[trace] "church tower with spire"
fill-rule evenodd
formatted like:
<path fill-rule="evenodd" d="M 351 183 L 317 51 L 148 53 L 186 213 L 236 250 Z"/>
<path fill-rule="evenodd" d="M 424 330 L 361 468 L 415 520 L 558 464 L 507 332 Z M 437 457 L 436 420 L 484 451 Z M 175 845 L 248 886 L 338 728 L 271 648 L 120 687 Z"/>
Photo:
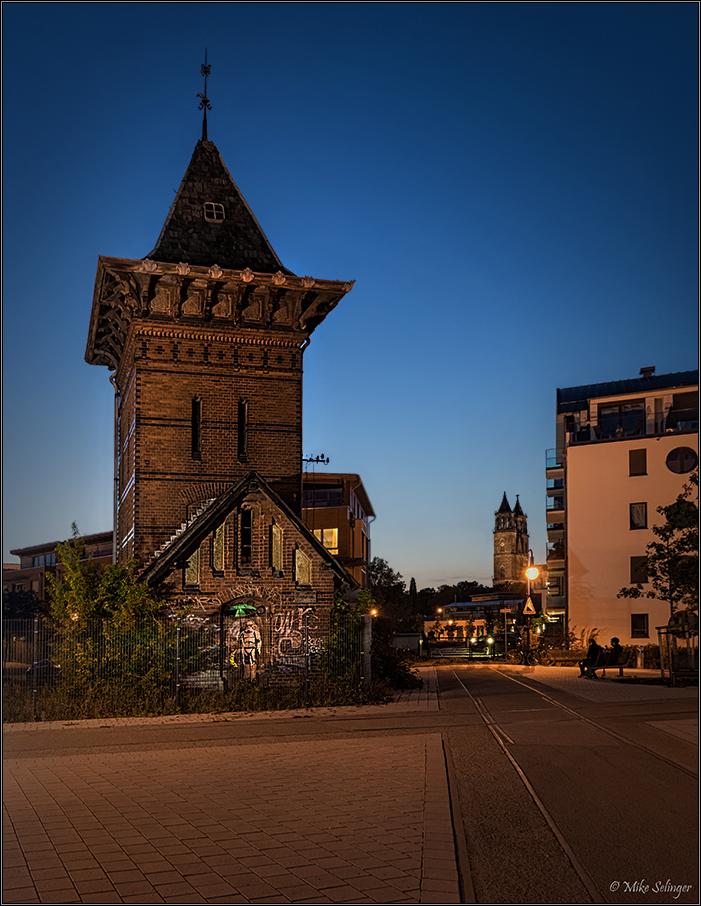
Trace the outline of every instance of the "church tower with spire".
<path fill-rule="evenodd" d="M 529 548 L 529 540 L 526 515 L 522 509 L 517 495 L 515 507 L 511 509 L 505 491 L 500 506 L 495 513 L 494 544 L 494 584 L 512 584 L 525 582 L 525 570 L 528 566 Z"/>
<path fill-rule="evenodd" d="M 201 508 L 253 472 L 297 516 L 301 515 L 302 449 L 302 358 L 313 331 L 354 284 L 294 274 L 281 263 L 207 132 L 206 69 L 205 82 L 203 131 L 154 248 L 139 260 L 99 256 L 85 361 L 109 367 L 115 392 L 115 547 L 118 562 L 133 557 L 145 563 Z"/>

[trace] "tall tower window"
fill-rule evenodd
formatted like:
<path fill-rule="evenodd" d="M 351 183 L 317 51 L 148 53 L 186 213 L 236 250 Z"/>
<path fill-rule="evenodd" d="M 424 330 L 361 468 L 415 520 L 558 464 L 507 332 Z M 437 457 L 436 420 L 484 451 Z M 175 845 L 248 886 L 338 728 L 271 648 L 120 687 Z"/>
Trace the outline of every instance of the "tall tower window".
<path fill-rule="evenodd" d="M 200 397 L 194 397 L 192 400 L 191 415 L 191 453 L 193 459 L 201 459 L 201 426 L 202 404 Z"/>
<path fill-rule="evenodd" d="M 204 204 L 204 219 L 208 222 L 222 222 L 225 218 L 225 213 L 223 204 L 209 202 Z"/>
<path fill-rule="evenodd" d="M 249 509 L 241 510 L 240 531 L 240 551 L 239 562 L 241 566 L 250 566 L 252 561 L 253 525 L 253 512 Z"/>
<path fill-rule="evenodd" d="M 244 400 L 240 400 L 238 404 L 238 460 L 244 462 L 248 460 L 247 452 L 247 433 L 248 403 Z"/>

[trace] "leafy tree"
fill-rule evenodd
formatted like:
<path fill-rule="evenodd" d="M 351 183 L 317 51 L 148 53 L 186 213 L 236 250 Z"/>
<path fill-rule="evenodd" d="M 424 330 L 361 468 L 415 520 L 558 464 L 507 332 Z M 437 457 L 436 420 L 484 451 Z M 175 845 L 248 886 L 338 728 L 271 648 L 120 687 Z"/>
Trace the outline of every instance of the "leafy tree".
<path fill-rule="evenodd" d="M 135 697 L 145 703 L 162 694 L 171 675 L 172 650 L 175 643 L 175 624 L 160 618 L 166 605 L 150 587 L 137 581 L 134 563 L 112 564 L 100 572 L 91 560 L 84 560 L 84 545 L 74 525 L 74 540 L 57 545 L 59 568 L 56 576 L 48 575 L 52 615 L 59 631 L 54 653 L 62 668 L 63 686 L 81 696 L 100 695 L 119 688 L 123 690 L 125 707 L 129 699 L 132 708 Z"/>
<path fill-rule="evenodd" d="M 3 607 L 2 611 L 4 619 L 30 619 L 36 616 L 42 616 L 48 614 L 49 608 L 47 603 L 40 600 L 36 592 L 30 590 L 12 591 L 5 589 L 3 593 Z"/>
<path fill-rule="evenodd" d="M 679 610 L 698 610 L 698 550 L 699 540 L 698 517 L 698 471 L 694 471 L 673 503 L 656 508 L 663 520 L 651 529 L 657 540 L 651 542 L 647 545 L 645 563 L 649 584 L 647 588 L 641 583 L 624 587 L 618 593 L 618 597 L 638 598 L 645 597 L 666 601 L 670 608 L 670 616 Z"/>
<path fill-rule="evenodd" d="M 369 572 L 369 584 L 371 593 L 383 618 L 389 621 L 394 630 L 413 630 L 416 622 L 416 613 L 412 611 L 402 575 L 394 571 L 384 559 L 376 557 L 371 561 Z"/>

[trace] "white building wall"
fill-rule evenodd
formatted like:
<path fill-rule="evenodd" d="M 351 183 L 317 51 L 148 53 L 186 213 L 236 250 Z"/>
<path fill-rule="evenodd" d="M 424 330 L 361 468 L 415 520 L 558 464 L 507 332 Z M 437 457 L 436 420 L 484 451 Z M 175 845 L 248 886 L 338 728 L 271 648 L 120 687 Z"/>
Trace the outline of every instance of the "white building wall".
<path fill-rule="evenodd" d="M 577 635 L 598 629 L 598 640 L 607 644 L 612 636 L 618 636 L 623 644 L 657 644 L 656 627 L 666 624 L 670 615 L 668 603 L 645 597 L 635 599 L 617 598 L 618 591 L 630 582 L 630 557 L 645 555 L 647 543 L 656 539 L 650 528 L 661 520 L 656 507 L 673 503 L 690 475 L 671 472 L 665 463 L 668 452 L 684 445 L 698 451 L 697 435 L 676 433 L 654 437 L 638 436 L 609 441 L 568 446 L 566 465 L 567 513 L 567 558 L 569 625 Z M 629 450 L 643 448 L 647 450 L 647 475 L 629 476 Z M 630 530 L 630 503 L 647 502 L 647 529 Z M 648 613 L 649 639 L 631 637 L 631 617 L 632 613 Z"/>

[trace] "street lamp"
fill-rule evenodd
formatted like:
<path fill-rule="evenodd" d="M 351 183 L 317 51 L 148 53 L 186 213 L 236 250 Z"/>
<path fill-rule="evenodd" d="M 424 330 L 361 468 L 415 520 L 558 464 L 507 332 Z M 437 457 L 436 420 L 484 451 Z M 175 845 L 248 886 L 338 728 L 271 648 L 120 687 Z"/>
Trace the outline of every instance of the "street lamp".
<path fill-rule="evenodd" d="M 533 553 L 529 550 L 529 565 L 525 571 L 527 582 L 527 600 L 524 609 L 524 613 L 526 613 L 528 618 L 527 631 L 526 656 L 526 662 L 528 662 L 530 653 L 530 643 L 531 617 L 534 612 L 534 608 L 530 597 L 531 589 L 531 582 L 538 578 L 540 571 L 533 563 Z"/>

